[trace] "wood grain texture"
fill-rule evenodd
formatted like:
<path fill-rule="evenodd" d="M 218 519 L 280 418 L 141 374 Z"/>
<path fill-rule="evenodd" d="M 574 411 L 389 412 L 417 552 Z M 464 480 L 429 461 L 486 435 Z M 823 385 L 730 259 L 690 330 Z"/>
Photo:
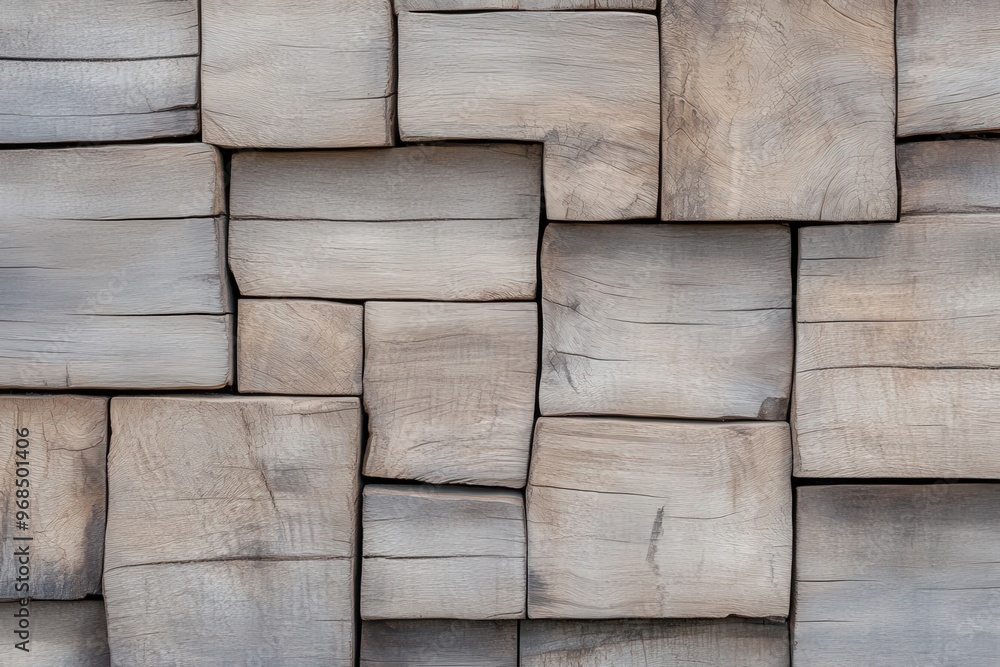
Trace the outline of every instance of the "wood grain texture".
<path fill-rule="evenodd" d="M 995 519 L 1000 513 L 1000 488 L 992 485 L 964 484 L 957 485 L 869 486 L 852 485 L 805 487 L 798 489 L 796 529 L 796 588 L 793 654 L 795 664 L 837 667 L 868 667 L 909 664 L 984 667 L 995 664 L 1000 642 L 1000 530 Z"/>
<path fill-rule="evenodd" d="M 535 303 L 492 303 L 472 304 L 369 302 L 365 308 L 365 335 L 364 404 L 369 417 L 369 437 L 363 470 L 367 476 L 418 480 L 434 483 L 453 483 L 522 487 L 526 477 L 534 412 L 537 359 L 537 308 Z"/>
<path fill-rule="evenodd" d="M 456 618 L 470 620 L 523 618 L 525 610 L 525 522 L 523 498 L 519 492 L 491 489 L 368 484 L 364 490 L 363 527 L 364 536 L 361 590 L 361 614 L 364 619 Z"/>
<path fill-rule="evenodd" d="M 307 0 L 288 2 L 273 0 L 204 0 L 201 4 L 202 40 L 201 84 L 203 137 L 206 142 L 230 147 L 321 148 L 393 145 L 395 126 L 395 60 L 393 14 L 390 0 L 358 0 L 330 3 Z"/>
<path fill-rule="evenodd" d="M 42 667 L 109 667 L 110 662 L 104 606 L 101 600 L 43 602 L 32 600 L 29 607 L 28 652 L 20 651 L 14 644 L 24 641 L 13 632 L 9 632 L 7 640 L 0 644 L 0 664 L 12 666 L 27 665 Z M 14 627 L 14 614 L 20 610 L 18 603 L 1 603 L 0 615 Z"/>
<path fill-rule="evenodd" d="M 393 4 L 397 13 L 408 11 L 438 12 L 459 11 L 508 10 L 544 11 L 555 10 L 618 10 L 655 12 L 657 8 L 657 0 L 398 0 Z"/>
<path fill-rule="evenodd" d="M 0 571 L 0 599 L 30 598 L 61 600 L 77 599 L 100 592 L 105 523 L 108 402 L 104 397 L 62 395 L 56 396 L 8 396 L 0 396 L 0 455 L 4 459 L 0 475 L 0 504 L 5 510 L 0 525 L 0 561 L 5 565 Z M 28 551 L 29 578 L 27 591 L 23 588 L 24 580 L 18 581 L 18 562 L 25 547 Z M 28 530 L 17 528 L 18 510 L 26 511 Z M 22 467 L 28 475 L 16 473 Z"/>
<path fill-rule="evenodd" d="M 542 414 L 614 414 L 713 419 L 722 418 L 785 419 L 790 388 L 793 355 L 789 229 L 781 226 L 576 225 L 551 223 L 545 230 L 541 254 L 543 325 L 542 365 L 539 401 Z"/>
<path fill-rule="evenodd" d="M 264 665 L 278 667 L 314 665 L 349 667 L 353 664 L 354 633 L 353 628 L 353 564 L 349 559 L 279 561 L 228 561 L 159 564 L 120 568 L 107 573 L 104 581 L 112 664 L 116 667 L 176 667 Z"/>
<path fill-rule="evenodd" d="M 463 144 L 446 146 L 415 146 L 386 150 L 278 153 L 237 153 L 233 160 L 230 264 L 243 294 L 253 296 L 296 296 L 349 299 L 513 300 L 534 298 L 541 191 L 541 146 L 520 144 Z"/>
<path fill-rule="evenodd" d="M 731 614 L 755 617 L 784 616 L 788 614 L 792 550 L 791 452 L 787 424 L 750 422 L 723 424 L 624 419 L 542 418 L 537 423 L 527 495 L 528 541 L 528 613 L 531 618 L 723 617 Z"/>
<path fill-rule="evenodd" d="M 690 621 L 640 620 L 588 621 L 525 621 L 521 623 L 520 651 L 522 667 L 618 667 L 628 665 L 655 665 L 663 667 L 680 667 L 687 665 L 758 667 L 790 667 L 787 625 L 740 619 Z"/>
<path fill-rule="evenodd" d="M 894 151 L 895 116 L 893 0 L 763 0 L 664 0 L 661 13 L 663 104 L 663 165 L 661 218 L 665 220 L 718 221 L 755 220 L 844 221 L 895 220 L 897 203 Z"/>
<path fill-rule="evenodd" d="M 518 667 L 518 621 L 399 620 L 395 621 L 363 621 L 361 633 L 360 662 L 361 667 L 396 667 L 401 664 L 410 667 Z"/>
<path fill-rule="evenodd" d="M 633 13 L 591 12 L 498 12 L 456 15 L 402 12 L 399 16 L 399 115 L 402 140 L 441 139 L 504 139 L 545 142 L 544 179 L 547 218 L 554 220 L 611 220 L 655 217 L 657 201 L 659 79 L 657 46 L 658 38 L 655 17 Z"/>
<path fill-rule="evenodd" d="M 153 563 L 248 558 L 349 558 L 354 555 L 360 451 L 360 406 L 357 398 L 313 398 L 204 396 L 167 396 L 159 397 L 117 397 L 111 401 L 112 440 L 108 462 L 109 498 L 105 569 L 107 573 L 121 568 Z"/>
<path fill-rule="evenodd" d="M 1000 143 L 996 140 L 967 139 L 963 140 L 917 142 L 901 144 L 896 148 L 901 182 L 901 212 L 904 216 L 956 213 L 1000 213 Z"/>
<path fill-rule="evenodd" d="M 1000 25 L 1000 12 L 992 0 L 899 0 L 896 12 L 896 31 L 899 78 L 898 84 L 899 106 L 898 135 L 903 136 L 931 133 L 965 132 L 1000 129 L 1000 86 L 996 64 L 1000 58 L 1000 41 L 995 37 Z"/>
<path fill-rule="evenodd" d="M 237 369 L 240 393 L 304 394 L 309 395 L 360 395 L 362 391 L 364 306 L 311 300 L 241 299 L 238 308 Z"/>

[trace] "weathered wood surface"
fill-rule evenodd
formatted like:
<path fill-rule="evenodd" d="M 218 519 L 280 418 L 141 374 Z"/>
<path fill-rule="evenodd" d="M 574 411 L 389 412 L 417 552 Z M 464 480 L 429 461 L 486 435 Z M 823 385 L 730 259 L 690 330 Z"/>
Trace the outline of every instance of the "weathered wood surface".
<path fill-rule="evenodd" d="M 27 653 L 14 646 L 23 640 L 12 631 L 17 620 L 14 615 L 20 608 L 17 603 L 0 603 L 0 617 L 7 624 L 5 641 L 0 644 L 0 663 L 6 666 L 29 665 L 33 667 L 109 667 L 110 662 L 104 606 L 102 601 L 94 600 L 68 602 L 64 601 L 45 602 L 32 600 L 30 604 Z"/>
<path fill-rule="evenodd" d="M 83 396 L 0 396 L 0 455 L 4 461 L 0 473 L 0 505 L 5 509 L 0 525 L 0 599 L 17 599 L 25 597 L 60 600 L 77 599 L 100 592 L 105 528 L 107 428 L 107 398 Z M 28 553 L 29 579 L 19 581 L 18 562 L 26 547 Z M 26 513 L 27 530 L 18 527 L 18 511 Z M 28 475 L 17 473 L 22 467 Z"/>
<path fill-rule="evenodd" d="M 752 620 L 727 619 L 694 621 L 638 620 L 590 621 L 523 621 L 520 630 L 520 664 L 524 667 L 620 667 L 634 665 L 653 665 L 665 667 L 681 667 L 687 665 L 758 667 L 789 667 L 789 641 L 787 625 Z"/>
<path fill-rule="evenodd" d="M 895 219 L 897 204 L 894 152 L 895 116 L 893 0 L 839 0 L 830 3 L 799 0 L 664 0 L 661 15 L 663 96 L 662 219 L 704 221 L 759 220 L 860 221 Z"/>
<path fill-rule="evenodd" d="M 367 485 L 364 490 L 363 525 L 364 538 L 361 589 L 361 616 L 366 619 L 456 618 L 470 620 L 523 618 L 525 610 L 525 519 L 523 497 L 516 491 L 446 487 L 395 485 Z"/>
<path fill-rule="evenodd" d="M 307 300 L 241 299 L 238 305 L 237 372 L 239 391 L 245 393 L 303 394 L 310 395 L 360 395 L 362 391 L 364 305 Z"/>
<path fill-rule="evenodd" d="M 657 0 L 398 0 L 393 4 L 397 13 L 408 11 L 440 12 L 457 11 L 511 10 L 543 11 L 556 10 L 622 10 L 655 12 L 657 8 Z"/>
<path fill-rule="evenodd" d="M 1000 59 L 1000 40 L 995 36 L 1000 29 L 1000 13 L 992 0 L 899 0 L 896 12 L 896 29 L 899 107 L 898 134 L 902 136 L 931 133 L 967 132 L 1000 129 L 1000 80 L 997 76 L 997 63 Z"/>
<path fill-rule="evenodd" d="M 351 559 L 278 561 L 265 560 L 159 564 L 120 568 L 107 573 L 104 581 L 112 664 L 118 667 L 146 666 L 257 665 L 284 667 L 307 665 L 350 667 L 353 663 L 354 635 L 354 569 Z"/>
<path fill-rule="evenodd" d="M 247 558 L 351 558 L 355 552 L 356 523 L 360 449 L 360 406 L 357 398 L 234 397 L 230 396 L 168 396 L 160 397 L 115 397 L 111 403 L 112 440 L 108 461 L 109 499 L 105 571 L 152 563 Z"/>
<path fill-rule="evenodd" d="M 537 360 L 537 308 L 535 303 L 488 303 L 474 304 L 370 302 L 365 307 L 364 405 L 369 417 L 369 437 L 363 470 L 367 476 L 418 480 L 433 483 L 456 483 L 519 487 L 525 483 L 534 413 Z"/>
<path fill-rule="evenodd" d="M 896 150 L 901 182 L 901 214 L 905 216 L 914 215 L 959 213 L 989 213 L 1000 214 L 1000 140 L 965 139 L 960 140 L 919 142 L 900 144 Z"/>
<path fill-rule="evenodd" d="M 799 488 L 796 531 L 796 588 L 793 656 L 795 664 L 837 667 L 880 667 L 884 665 L 956 665 L 982 667 L 995 665 L 1000 645 L 1000 531 L 996 519 L 1000 514 L 1000 486 L 977 484 L 954 485 L 874 486 L 849 485 Z"/>
<path fill-rule="evenodd" d="M 720 617 L 732 614 L 755 617 L 784 616 L 788 614 L 792 549 L 791 451 L 787 424 L 750 422 L 723 424 L 625 419 L 541 418 L 536 429 L 527 495 L 528 543 L 528 613 L 531 618 Z"/>
<path fill-rule="evenodd" d="M 793 348 L 789 230 L 781 226 L 579 225 L 550 223 L 545 232 L 541 254 L 543 325 L 542 365 L 539 401 L 542 414 L 613 414 L 694 418 L 752 418 L 774 420 L 785 419 L 791 381 Z"/>
<path fill-rule="evenodd" d="M 363 621 L 361 630 L 360 663 L 361 667 L 396 667 L 403 664 L 412 667 L 518 667 L 518 621 L 401 620 L 395 621 Z"/>
<path fill-rule="evenodd" d="M 280 153 L 239 153 L 233 158 L 230 264 L 243 294 L 254 296 L 296 296 L 350 299 L 509 300 L 534 299 L 541 190 L 541 146 L 485 144 L 481 145 L 417 146 L 386 150 Z"/>
<path fill-rule="evenodd" d="M 659 121 L 658 33 L 654 16 L 631 13 L 589 12 L 499 12 L 455 15 L 405 12 L 399 15 L 399 117 L 401 137 L 407 141 L 426 139 L 505 139 L 545 142 L 544 179 L 547 218 L 554 220 L 611 220 L 655 217 L 657 208 Z"/>
<path fill-rule="evenodd" d="M 202 44 L 201 80 L 203 137 L 206 142 L 230 147 L 321 148 L 393 145 L 395 129 L 395 59 L 393 13 L 390 0 L 359 0 L 333 3 L 284 2 L 273 0 L 203 0 L 201 4 Z"/>

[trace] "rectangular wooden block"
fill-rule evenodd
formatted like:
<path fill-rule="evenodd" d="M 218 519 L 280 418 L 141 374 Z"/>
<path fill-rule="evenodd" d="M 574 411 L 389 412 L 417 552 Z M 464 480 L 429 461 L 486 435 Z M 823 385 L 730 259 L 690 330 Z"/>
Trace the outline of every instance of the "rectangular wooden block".
<path fill-rule="evenodd" d="M 541 192 L 541 146 L 520 144 L 461 144 L 446 146 L 413 146 L 388 150 L 276 153 L 238 153 L 233 157 L 230 263 L 243 296 L 290 296 L 347 299 L 509 300 L 534 299 Z"/>
<path fill-rule="evenodd" d="M 32 600 L 28 608 L 27 639 L 22 639 L 15 627 L 23 617 L 16 616 L 22 609 L 18 602 L 0 603 L 0 616 L 12 631 L 5 632 L 5 640 L 0 645 L 0 664 L 7 666 L 28 665 L 34 667 L 109 667 L 111 663 L 107 638 L 107 629 L 103 602 L 99 600 L 68 601 L 56 601 L 48 602 Z"/>
<path fill-rule="evenodd" d="M 806 221 L 854 221 L 895 220 L 897 204 L 895 149 L 895 62 L 893 28 L 894 0 L 838 0 L 829 3 L 810 0 L 664 0 L 661 15 L 662 80 L 663 84 L 662 219 L 696 221 L 783 220 Z"/>
<path fill-rule="evenodd" d="M 537 423 L 527 495 L 528 541 L 528 613 L 531 618 L 566 618 L 780 616 L 788 614 L 792 551 L 791 459 L 787 424 L 750 422 L 719 424 L 626 419 L 542 418 Z"/>
<path fill-rule="evenodd" d="M 435 12 L 503 10 L 547 11 L 558 10 L 626 10 L 655 12 L 657 8 L 657 0 L 398 0 L 393 3 L 397 14 L 406 11 Z"/>
<path fill-rule="evenodd" d="M 364 536 L 361 589 L 361 616 L 365 619 L 392 619 L 449 618 L 473 620 L 523 619 L 525 610 L 525 533 L 524 502 L 520 493 L 506 490 L 397 485 L 367 485 L 364 490 L 363 527 Z"/>
<path fill-rule="evenodd" d="M 417 480 L 435 483 L 455 483 L 523 487 L 526 477 L 534 414 L 537 355 L 537 306 L 533 303 L 433 303 L 369 302 L 365 308 L 365 337 L 364 402 L 369 418 L 369 437 L 363 470 L 367 476 Z"/>
<path fill-rule="evenodd" d="M 0 599 L 24 598 L 62 600 L 77 599 L 100 592 L 105 525 L 108 400 L 103 397 L 62 395 L 54 396 L 24 396 L 0 395 L 0 453 L 3 463 L 0 473 L 0 506 L 5 508 L 0 527 Z"/>
<path fill-rule="evenodd" d="M 360 305 L 311 300 L 241 299 L 238 308 L 237 370 L 240 393 L 274 393 L 316 395 L 360 395 L 362 391 L 363 335 L 364 307 Z"/>
<path fill-rule="evenodd" d="M 361 632 L 360 665 L 364 667 L 396 667 L 402 664 L 412 667 L 518 667 L 518 621 L 403 620 L 393 621 L 363 621 Z"/>
<path fill-rule="evenodd" d="M 910 664 L 985 667 L 995 665 L 1000 645 L 1000 531 L 996 519 L 1000 514 L 1000 486 L 979 484 L 879 486 L 846 485 L 801 487 L 798 491 L 796 523 L 796 585 L 793 656 L 795 664 L 831 667 L 869 667 Z"/>
<path fill-rule="evenodd" d="M 201 4 L 202 40 L 201 84 L 203 137 L 206 142 L 231 147 L 320 148 L 393 145 L 395 129 L 395 58 L 393 13 L 389 0 L 354 0 L 347 2 L 326 2 L 267 0 L 203 0 Z"/>
<path fill-rule="evenodd" d="M 610 414 L 708 419 L 733 418 L 780 420 L 786 417 L 791 380 L 793 349 L 789 230 L 783 226 L 597 225 L 551 224 L 546 228 L 541 255 L 543 326 L 542 368 L 538 402 L 543 415 Z"/>

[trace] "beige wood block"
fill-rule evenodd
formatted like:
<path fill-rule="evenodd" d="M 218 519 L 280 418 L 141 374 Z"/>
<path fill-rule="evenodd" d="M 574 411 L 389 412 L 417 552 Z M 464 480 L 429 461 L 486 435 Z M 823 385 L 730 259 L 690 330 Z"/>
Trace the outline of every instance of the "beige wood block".
<path fill-rule="evenodd" d="M 99 600 L 45 602 L 32 600 L 28 608 L 28 629 L 22 630 L 14 625 L 22 620 L 16 616 L 22 610 L 17 602 L 0 604 L 0 616 L 10 630 L 0 646 L 0 664 L 7 666 L 28 665 L 32 667 L 109 667 L 110 662 L 104 606 L 103 602 Z M 17 634 L 22 631 L 27 633 L 26 640 Z M 26 641 L 23 645 L 24 651 L 19 645 Z"/>
<path fill-rule="evenodd" d="M 390 0 L 353 0 L 335 3 L 306 0 L 203 0 L 201 7 L 202 42 L 201 81 L 203 135 L 205 142 L 231 147 L 320 148 L 393 145 L 395 129 L 395 56 L 393 14 Z"/>
<path fill-rule="evenodd" d="M 238 308 L 237 372 L 240 393 L 255 393 L 325 395 L 360 395 L 362 391 L 363 337 L 364 307 L 360 305 L 308 300 L 241 299 Z"/>
<path fill-rule="evenodd" d="M 541 11 L 562 10 L 615 10 L 656 12 L 658 0 L 398 0 L 393 4 L 397 13 L 408 11 L 438 12 L 459 11 L 513 10 Z"/>
<path fill-rule="evenodd" d="M 0 395 L 0 455 L 4 459 L 0 474 L 0 503 L 5 509 L 0 525 L 0 599 L 77 599 L 100 592 L 105 525 L 108 400 L 103 397 L 62 395 L 54 396 L 26 396 Z M 27 575 L 19 571 L 22 564 L 28 568 Z"/>
<path fill-rule="evenodd" d="M 631 12 L 495 12 L 468 14 L 400 13 L 399 18 L 399 121 L 402 140 L 451 139 L 500 139 L 545 142 L 544 179 L 547 218 L 554 220 L 612 220 L 655 217 L 657 205 L 659 118 L 658 36 L 655 17 Z"/>
<path fill-rule="evenodd" d="M 1000 514 L 1000 486 L 980 484 L 936 485 L 851 485 L 802 487 L 798 491 L 796 522 L 796 584 L 793 655 L 794 664 L 830 667 L 881 667 L 885 665 L 961 665 L 965 667 L 995 666 L 1000 644 L 1000 529 L 995 518 Z"/>
<path fill-rule="evenodd" d="M 525 144 L 459 144 L 376 150 L 238 153 L 233 157 L 230 263 L 243 296 L 292 296 L 349 299 L 513 300 L 534 298 L 541 191 L 541 146 Z"/>
<path fill-rule="evenodd" d="M 720 418 L 785 419 L 792 375 L 791 252 L 789 230 L 783 226 L 599 225 L 550 224 L 545 231 L 541 254 L 543 325 L 543 344 L 539 403 L 543 415 L 580 414 L 609 414 L 715 419 Z"/>
<path fill-rule="evenodd" d="M 525 608 L 525 529 L 524 500 L 519 492 L 493 489 L 397 485 L 367 485 L 364 490 L 363 527 L 364 538 L 361 589 L 361 616 L 365 619 L 395 619 L 450 618 L 471 620 L 524 618 Z"/>
<path fill-rule="evenodd" d="M 108 459 L 109 501 L 105 572 L 143 564 L 247 558 L 351 558 L 355 551 L 361 409 L 357 398 L 312 398 L 208 396 L 163 396 L 159 397 L 115 397 L 111 403 L 112 440 Z"/>
<path fill-rule="evenodd" d="M 363 621 L 361 633 L 360 662 L 361 667 L 396 667 L 402 664 L 411 667 L 518 667 L 518 621 L 399 620 L 395 621 Z"/>
<path fill-rule="evenodd" d="M 708 618 L 736 615 L 755 617 L 788 615 L 792 551 L 791 450 L 787 424 L 750 422 L 720 424 L 627 419 L 542 418 L 537 423 L 527 495 L 528 545 L 528 613 L 530 618 L 639 618 L 643 617 Z"/>
<path fill-rule="evenodd" d="M 714 221 L 760 220 L 833 221 L 895 220 L 897 207 L 895 152 L 895 66 L 892 0 L 664 0 L 661 13 L 663 106 L 663 165 L 661 218 L 665 220 Z"/>
<path fill-rule="evenodd" d="M 956 213 L 1000 213 L 1000 140 L 965 139 L 961 140 L 917 142 L 902 144 L 896 148 L 901 182 L 901 213 L 905 216 Z"/>
<path fill-rule="evenodd" d="M 411 479 L 434 483 L 456 483 L 522 487 L 526 477 L 534 412 L 537 359 L 537 309 L 535 303 L 491 303 L 473 304 L 370 302 L 365 306 L 365 337 L 364 402 L 369 418 L 369 436 L 363 474 L 374 477 Z"/>

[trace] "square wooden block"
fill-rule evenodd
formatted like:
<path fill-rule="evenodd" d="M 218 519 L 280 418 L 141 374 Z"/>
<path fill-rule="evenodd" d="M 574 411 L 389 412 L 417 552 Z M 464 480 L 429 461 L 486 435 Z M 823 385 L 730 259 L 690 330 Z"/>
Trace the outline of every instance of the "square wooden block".
<path fill-rule="evenodd" d="M 24 665 L 43 667 L 109 667 L 110 661 L 104 605 L 101 600 L 61 601 L 44 601 L 32 600 L 27 608 L 27 616 L 21 616 L 23 607 L 18 602 L 0 603 L 0 615 L 8 625 L 7 637 L 0 645 L 0 663 L 6 667 Z M 20 629 L 20 621 L 27 618 L 27 629 Z"/>
<path fill-rule="evenodd" d="M 801 487 L 798 491 L 796 522 L 796 581 L 793 658 L 796 665 L 821 665 L 825 667 L 882 667 L 886 665 L 961 665 L 965 667 L 994 667 L 1000 654 L 1000 510 L 1000 486 L 981 484 L 930 485 L 850 485 Z"/>
<path fill-rule="evenodd" d="M 518 667 L 518 621 L 402 620 L 392 621 L 366 621 L 362 622 L 360 657 L 360 667 L 397 667 L 402 664 L 411 667 Z"/>
<path fill-rule="evenodd" d="M 528 615 L 532 618 L 564 618 L 780 616 L 788 615 L 792 552 L 792 495 L 790 479 L 791 455 L 788 428 L 784 423 L 739 422 L 722 424 L 625 419 L 541 418 L 537 424 L 527 496 L 528 538 Z"/>
<path fill-rule="evenodd" d="M 361 614 L 363 619 L 395 619 L 448 618 L 472 620 L 523 619 L 525 610 L 525 529 L 524 502 L 520 493 L 506 490 L 402 485 L 367 485 L 364 490 L 363 525 L 364 536 L 361 589 Z"/>
<path fill-rule="evenodd" d="M 360 395 L 362 390 L 364 306 L 360 305 L 310 300 L 263 300 L 241 299 L 238 306 L 237 349 L 237 372 L 239 391 L 243 393 L 326 395 Z"/>
<path fill-rule="evenodd" d="M 434 483 L 456 483 L 522 487 L 526 477 L 534 413 L 537 356 L 537 309 L 535 303 L 434 303 L 368 302 L 365 309 L 365 338 L 364 403 L 369 416 L 369 438 L 363 471 L 368 476 L 419 480 Z"/>

